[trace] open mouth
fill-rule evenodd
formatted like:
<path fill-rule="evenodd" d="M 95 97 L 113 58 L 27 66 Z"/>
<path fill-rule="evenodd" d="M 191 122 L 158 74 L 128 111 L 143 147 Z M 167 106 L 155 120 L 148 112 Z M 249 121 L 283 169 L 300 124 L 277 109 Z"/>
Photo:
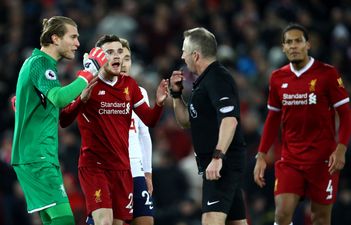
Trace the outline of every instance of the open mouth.
<path fill-rule="evenodd" d="M 120 63 L 119 62 L 115 62 L 111 64 L 112 68 L 117 69 L 120 67 Z"/>

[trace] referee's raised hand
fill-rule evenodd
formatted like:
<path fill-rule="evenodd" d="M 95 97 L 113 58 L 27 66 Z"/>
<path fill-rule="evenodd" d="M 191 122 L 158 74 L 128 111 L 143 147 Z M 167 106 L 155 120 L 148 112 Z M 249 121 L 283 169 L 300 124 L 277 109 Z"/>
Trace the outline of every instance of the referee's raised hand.
<path fill-rule="evenodd" d="M 174 92 L 181 92 L 183 88 L 183 84 L 182 83 L 184 79 L 183 72 L 180 70 L 176 70 L 178 71 L 173 71 L 173 72 L 170 78 L 170 89 Z"/>

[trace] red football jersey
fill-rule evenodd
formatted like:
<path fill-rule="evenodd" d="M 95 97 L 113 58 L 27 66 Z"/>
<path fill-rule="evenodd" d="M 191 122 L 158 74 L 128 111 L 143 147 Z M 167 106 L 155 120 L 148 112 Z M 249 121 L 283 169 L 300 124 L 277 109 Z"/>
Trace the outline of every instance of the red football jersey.
<path fill-rule="evenodd" d="M 130 169 L 130 164 L 129 159 L 128 148 L 129 126 L 130 128 L 132 110 L 144 103 L 142 94 L 135 80 L 128 76 L 119 76 L 118 81 L 114 84 L 109 83 L 100 79 L 92 91 L 91 96 L 87 103 L 82 105 L 77 119 L 82 139 L 80 156 L 79 161 L 79 167 L 88 166 L 97 166 L 108 169 L 121 170 L 126 170 Z"/>
<path fill-rule="evenodd" d="M 344 87 L 340 76 L 334 67 L 315 60 L 312 57 L 310 61 L 301 71 L 295 71 L 291 64 L 289 64 L 273 72 L 270 83 L 270 91 L 268 105 L 269 110 L 282 111 L 282 137 L 283 141 L 282 156 L 282 160 L 300 164 L 307 164 L 325 162 L 336 148 L 335 131 L 335 108 L 349 102 L 348 94 Z"/>

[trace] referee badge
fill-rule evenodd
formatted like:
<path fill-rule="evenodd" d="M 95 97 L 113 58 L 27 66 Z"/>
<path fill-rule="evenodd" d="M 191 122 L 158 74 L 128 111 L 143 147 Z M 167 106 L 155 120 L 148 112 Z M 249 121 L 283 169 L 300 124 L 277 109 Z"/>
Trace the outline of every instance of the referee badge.
<path fill-rule="evenodd" d="M 197 112 L 193 104 L 190 104 L 189 108 L 190 110 L 190 116 L 193 118 L 197 118 L 198 114 L 197 116 Z"/>
<path fill-rule="evenodd" d="M 222 113 L 228 113 L 234 110 L 234 106 L 226 106 L 221 108 L 218 110 Z"/>

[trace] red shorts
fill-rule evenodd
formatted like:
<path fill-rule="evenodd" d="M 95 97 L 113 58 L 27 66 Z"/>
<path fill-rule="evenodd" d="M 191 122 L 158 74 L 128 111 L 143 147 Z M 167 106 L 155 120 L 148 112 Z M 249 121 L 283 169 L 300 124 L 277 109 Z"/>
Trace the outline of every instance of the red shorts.
<path fill-rule="evenodd" d="M 312 165 L 301 165 L 291 164 L 280 160 L 275 163 L 275 178 L 276 176 L 274 191 L 274 195 L 278 195 L 284 193 L 293 193 L 298 195 L 302 197 L 308 197 L 314 202 L 321 204 L 331 204 L 335 202 L 338 188 L 339 172 L 335 172 L 332 176 L 328 171 L 328 164 L 324 163 Z"/>
<path fill-rule="evenodd" d="M 86 206 L 88 214 L 90 214 L 95 210 L 101 208 L 112 208 L 113 214 L 114 219 L 119 219 L 125 221 L 131 220 L 133 216 L 132 201 L 133 203 L 133 179 L 130 170 L 123 171 L 107 170 L 100 168 L 84 167 L 80 167 L 78 172 L 80 184 L 83 192 L 85 196 Z"/>

